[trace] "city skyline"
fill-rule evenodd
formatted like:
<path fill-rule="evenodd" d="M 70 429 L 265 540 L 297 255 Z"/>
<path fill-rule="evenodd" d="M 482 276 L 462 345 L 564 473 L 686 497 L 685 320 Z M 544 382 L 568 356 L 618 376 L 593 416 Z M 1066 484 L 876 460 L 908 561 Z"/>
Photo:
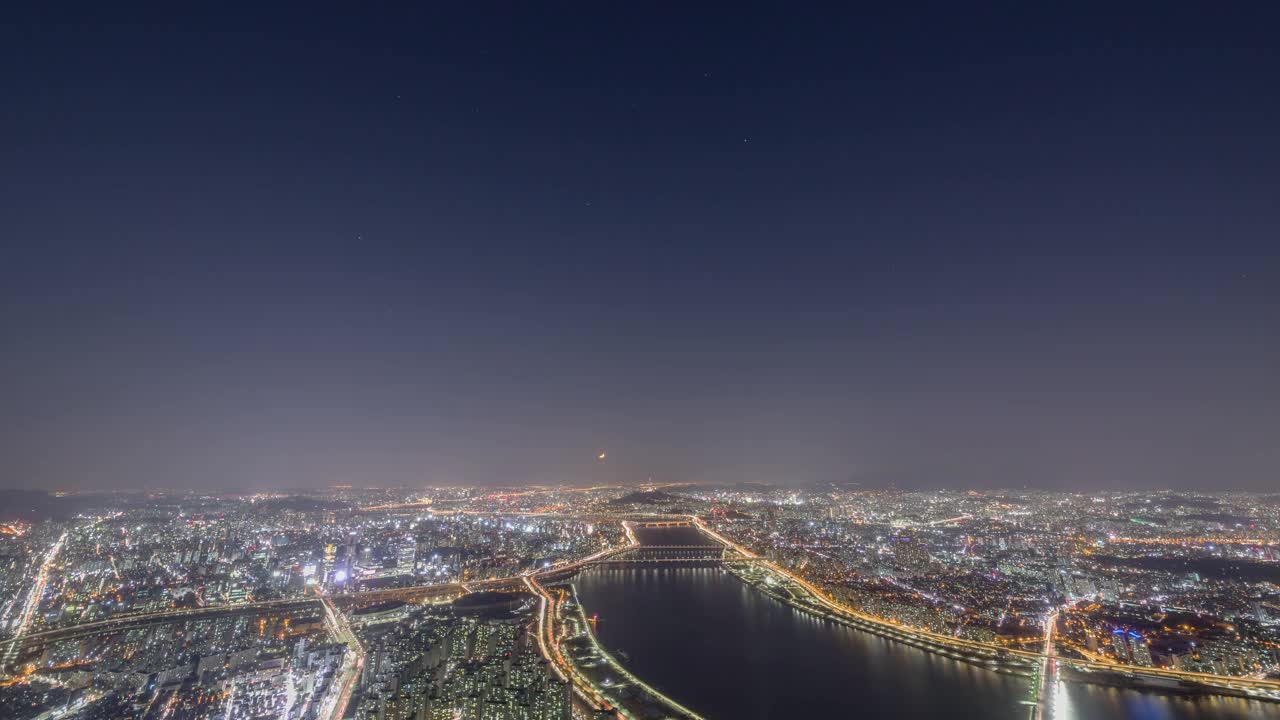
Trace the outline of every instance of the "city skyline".
<path fill-rule="evenodd" d="M 1080 720 L 1137 718 L 1263 720 L 1280 712 L 1280 501 L 1274 493 L 879 491 L 668 485 L 639 487 L 391 490 L 347 487 L 308 492 L 99 494 L 88 505 L 47 518 L 0 517 L 0 712 L 19 720 L 209 720 L 248 717 L 311 720 L 616 720 L 822 717 L 856 708 L 861 717 L 927 717 L 996 720 Z"/>
<path fill-rule="evenodd" d="M 2 720 L 871 720 L 1280 720 L 1280 12 L 1278 3 L 583 3 L 94 3 L 72 0 L 7 7 L 0 31 L 0 710 Z"/>

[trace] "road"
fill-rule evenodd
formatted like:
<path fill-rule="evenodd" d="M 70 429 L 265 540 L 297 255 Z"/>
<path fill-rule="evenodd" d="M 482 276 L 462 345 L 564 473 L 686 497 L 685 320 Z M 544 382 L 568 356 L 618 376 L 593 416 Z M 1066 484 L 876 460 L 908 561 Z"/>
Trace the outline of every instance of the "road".
<path fill-rule="evenodd" d="M 606 559 L 611 555 L 633 549 L 639 545 L 628 523 L 624 523 L 629 545 L 606 549 L 580 560 L 527 575 L 524 581 L 529 590 L 540 597 L 537 634 L 539 649 L 561 679 L 569 682 L 576 695 L 596 710 L 615 710 L 624 718 L 630 717 L 623 708 L 618 707 L 611 701 L 563 655 L 560 646 L 566 635 L 560 613 L 561 601 L 538 582 L 539 577 L 583 568 Z M 642 689 L 655 699 L 666 704 L 672 709 L 693 720 L 703 720 L 700 716 L 648 685 L 621 666 L 598 643 L 593 633 L 587 632 L 599 655 L 608 661 L 612 669 L 631 684 Z M 580 619 L 584 627 L 589 627 L 584 616 Z"/>
<path fill-rule="evenodd" d="M 1047 614 L 1044 620 L 1045 629 L 1041 655 L 1041 661 L 1033 687 L 1032 707 L 1030 714 L 1032 720 L 1047 720 L 1052 717 L 1053 699 L 1058 679 L 1056 649 L 1053 637 L 1056 630 L 1056 623 L 1059 612 L 1056 608 Z"/>
<path fill-rule="evenodd" d="M 1046 658 L 1048 652 L 1035 652 L 1013 649 L 989 643 L 966 640 L 904 625 L 865 613 L 836 601 L 824 590 L 772 562 L 762 558 L 711 529 L 701 519 L 694 517 L 695 525 L 712 537 L 726 544 L 730 549 L 791 580 L 808 591 L 815 601 L 839 615 L 855 618 L 871 627 L 882 628 L 887 635 L 906 632 L 913 639 L 962 652 L 976 652 L 986 654 L 998 652 L 1005 656 L 1040 662 Z M 1280 681 L 1257 679 L 1126 665 L 1119 663 L 1058 658 L 1055 651 L 1053 659 L 1055 676 L 1059 664 L 1065 664 L 1085 671 L 1119 674 L 1135 678 L 1147 678 L 1185 682 L 1206 688 L 1245 693 L 1255 697 L 1280 700 Z"/>
<path fill-rule="evenodd" d="M 616 705 L 563 655 L 560 645 L 566 636 L 560 612 L 561 601 L 540 584 L 539 577 L 580 569 L 599 562 L 607 562 L 609 556 L 638 548 L 640 544 L 633 532 L 633 524 L 649 525 L 622 521 L 628 545 L 604 550 L 577 561 L 531 574 L 524 578 L 527 588 L 539 596 L 538 637 L 539 650 L 550 663 L 559 677 L 570 682 L 574 692 L 592 708 L 602 710 L 615 710 L 624 718 L 630 717 L 626 710 Z M 587 630 L 588 635 L 598 654 L 608 662 L 612 670 L 633 686 L 641 689 L 659 702 L 665 703 L 669 708 L 692 720 L 704 720 L 701 716 L 650 686 L 624 668 L 599 644 L 593 632 Z M 590 628 L 579 604 L 578 610 L 583 627 Z M 688 521 L 675 521 L 660 526 L 688 525 Z M 685 546 L 662 546 L 666 549 L 681 548 Z M 707 549 L 703 545 L 695 549 Z"/>
<path fill-rule="evenodd" d="M 453 594 L 501 587 L 515 583 L 524 583 L 543 599 L 543 615 L 550 600 L 552 613 L 558 612 L 558 606 L 546 591 L 533 580 L 533 576 L 580 569 L 632 546 L 610 547 L 574 561 L 562 562 L 518 577 L 476 581 L 467 584 L 451 583 L 352 593 L 335 597 L 325 594 L 309 597 L 123 615 L 105 620 L 59 628 L 29 635 L 25 633 L 48 578 L 48 573 L 66 538 L 65 534 L 44 559 L 34 587 L 23 615 L 22 632 L 6 643 L 4 668 L 10 666 L 25 643 L 37 639 L 46 641 L 116 631 L 133 626 L 249 612 L 286 611 L 318 604 L 323 612 L 327 629 L 334 638 L 350 649 L 335 677 L 333 689 L 322 702 L 318 715 L 325 720 L 340 720 L 346 712 L 366 660 L 364 649 L 337 603 L 375 601 L 394 596 Z M 554 634 L 555 622 L 544 624 L 544 617 L 539 615 L 539 647 L 563 680 L 569 680 L 574 675 L 565 675 L 565 669 L 573 670 L 560 652 Z M 607 706 L 601 697 L 587 694 L 591 685 L 579 675 L 573 685 L 581 697 L 597 707 Z M 546 642 L 548 636 L 552 641 L 550 648 Z"/>
<path fill-rule="evenodd" d="M 139 625 L 257 612 L 303 609 L 318 602 L 318 597 L 295 597 L 284 599 L 208 606 L 182 609 L 120 614 L 107 619 L 65 626 L 28 634 L 0 642 L 5 649 L 6 657 L 17 646 L 37 641 L 45 642 L 116 631 Z M 471 582 L 470 584 L 448 583 L 366 591 L 330 597 L 336 603 L 362 603 L 393 599 L 411 599 L 419 596 L 458 595 L 478 589 L 492 588 L 520 582 L 520 577 Z"/>
<path fill-rule="evenodd" d="M 632 545 L 605 549 L 586 558 L 564 565 L 551 567 L 539 572 L 528 574 L 522 578 L 527 588 L 539 597 L 540 603 L 538 618 L 538 643 L 541 654 L 546 658 L 562 681 L 570 682 L 575 693 L 590 706 L 597 709 L 609 709 L 613 707 L 596 689 L 590 681 L 579 673 L 560 651 L 560 641 L 563 637 L 556 632 L 561 626 L 559 618 L 559 601 L 538 582 L 538 576 L 575 570 L 612 554 L 628 549 L 634 545 L 634 540 Z"/>
<path fill-rule="evenodd" d="M 1096 660 L 1058 659 L 1051 625 L 1047 628 L 1044 647 L 1038 652 L 1021 650 L 934 633 L 867 614 L 836 601 L 824 590 L 714 531 L 696 516 L 668 516 L 693 525 L 744 560 L 754 562 L 786 578 L 807 591 L 814 602 L 840 616 L 851 618 L 882 631 L 888 636 L 908 635 L 912 640 L 964 653 L 993 654 L 1040 663 L 1042 682 L 1049 683 L 1049 676 L 1056 678 L 1059 664 L 1064 663 L 1081 670 L 1193 683 L 1203 687 L 1246 693 L 1280 700 L 1280 682 L 1155 668 L 1143 668 Z M 604 702 L 585 679 L 578 677 L 560 652 L 555 634 L 559 604 L 537 581 L 553 573 L 570 572 L 638 545 L 629 523 L 620 516 L 613 519 L 622 521 L 630 545 L 605 549 L 590 556 L 510 578 L 477 581 L 464 585 L 451 583 L 362 592 L 321 599 L 326 611 L 345 621 L 335 602 L 359 602 L 424 593 L 458 593 L 522 583 L 541 598 L 539 648 L 563 679 L 574 679 L 575 692 L 597 708 Z M 317 602 L 313 597 L 127 615 L 111 619 L 27 634 L 57 556 L 68 536 L 64 533 L 45 556 L 21 611 L 15 636 L 1 644 L 0 667 L 10 667 L 25 643 L 115 630 L 132 624 L 186 619 L 217 614 L 283 609 Z M 355 674 L 345 682 L 346 691 L 338 697 L 344 707 L 350 696 L 350 689 L 364 660 L 361 652 L 355 666 L 343 670 Z M 1037 706 L 1047 693 L 1037 692 Z"/>
<path fill-rule="evenodd" d="M 0 667 L 6 667 L 16 659 L 21 646 L 21 642 L 39 605 L 48 580 L 49 572 L 68 537 L 68 533 L 64 531 L 46 555 L 40 565 L 33 585 L 22 609 L 18 616 L 18 622 L 15 628 L 14 635 L 11 639 L 0 662 Z"/>
<path fill-rule="evenodd" d="M 327 627 L 336 640 L 346 645 L 348 649 L 334 681 L 333 692 L 323 701 L 317 717 L 323 720 L 340 720 L 344 716 L 366 659 L 366 654 L 362 645 L 352 629 L 344 613 L 337 609 L 328 595 L 322 595 L 320 601 L 324 609 Z"/>

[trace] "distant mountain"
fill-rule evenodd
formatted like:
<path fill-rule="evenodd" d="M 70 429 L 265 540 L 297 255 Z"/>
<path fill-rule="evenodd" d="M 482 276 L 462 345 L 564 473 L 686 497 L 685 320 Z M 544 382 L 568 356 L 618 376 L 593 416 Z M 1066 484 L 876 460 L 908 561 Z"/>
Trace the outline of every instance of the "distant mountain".
<path fill-rule="evenodd" d="M 349 505 L 337 502 L 327 501 L 311 497 L 297 496 L 287 496 L 289 497 L 274 498 L 258 501 L 254 508 L 260 512 L 269 513 L 287 510 L 298 512 L 314 512 L 335 511 L 349 508 Z"/>
<path fill-rule="evenodd" d="M 0 489 L 0 521 L 24 520 L 29 522 L 50 519 L 65 519 L 84 511 L 100 509 L 108 505 L 119 505 L 119 499 L 111 496 L 98 494 L 78 494 L 59 496 L 44 491 L 9 489 Z"/>
<path fill-rule="evenodd" d="M 609 505 L 631 505 L 635 504 L 656 505 L 685 502 L 687 498 L 655 490 L 653 491 L 635 491 L 610 501 Z"/>
<path fill-rule="evenodd" d="M 680 489 L 692 492 L 711 492 L 724 491 L 764 493 L 779 489 L 779 486 L 763 483 L 746 481 L 737 483 L 700 483 L 680 486 Z"/>

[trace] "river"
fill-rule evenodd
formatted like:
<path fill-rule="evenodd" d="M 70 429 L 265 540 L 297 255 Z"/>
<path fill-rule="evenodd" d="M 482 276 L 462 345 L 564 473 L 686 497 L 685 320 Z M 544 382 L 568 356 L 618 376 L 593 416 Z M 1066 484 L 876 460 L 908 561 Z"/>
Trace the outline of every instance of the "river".
<path fill-rule="evenodd" d="M 624 665 L 646 682 L 710 720 L 753 720 L 801 718 L 936 718 L 998 720 L 1025 720 L 1028 716 L 1029 680 L 942 657 L 806 614 L 754 590 L 723 569 L 679 567 L 673 564 L 647 568 L 603 566 L 583 572 L 575 582 L 587 616 L 598 615 L 597 634 L 604 647 L 625 653 Z M 1280 705 L 1217 697 L 1186 697 L 1059 682 L 1049 705 L 1052 720 L 1163 720 L 1280 718 Z"/>

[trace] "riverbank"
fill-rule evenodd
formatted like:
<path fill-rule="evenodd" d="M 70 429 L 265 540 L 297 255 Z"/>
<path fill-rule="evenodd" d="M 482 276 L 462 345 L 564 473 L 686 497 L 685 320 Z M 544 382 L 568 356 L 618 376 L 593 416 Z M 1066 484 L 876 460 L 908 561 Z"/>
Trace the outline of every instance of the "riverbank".
<path fill-rule="evenodd" d="M 962 652 L 950 645 L 933 642 L 927 637 L 907 629 L 866 621 L 854 616 L 836 613 L 826 606 L 812 600 L 809 591 L 790 578 L 774 571 L 768 566 L 751 563 L 725 561 L 726 570 L 748 586 L 772 598 L 799 610 L 831 621 L 955 660 L 977 664 L 994 671 L 1025 677 L 1034 676 L 1037 661 L 1024 656 L 1014 655 L 997 649 Z"/>
<path fill-rule="evenodd" d="M 706 719 L 653 688 L 628 670 L 608 651 L 599 642 L 572 586 L 561 604 L 561 613 L 564 625 L 560 642 L 566 659 L 622 717 L 632 720 L 704 720 Z"/>
<path fill-rule="evenodd" d="M 583 571 L 574 581 L 583 611 L 594 623 L 597 640 L 632 674 L 710 720 L 775 720 L 782 717 L 980 717 L 986 720 L 1027 720 L 1034 678 L 952 658 L 841 622 L 835 622 L 770 597 L 721 568 L 602 566 Z M 1217 695 L 1183 696 L 1160 692 L 1137 692 L 1097 683 L 1059 681 L 1045 698 L 1054 720 L 1141 720 L 1156 717 L 1166 720 L 1260 720 L 1273 716 L 1277 706 Z"/>
<path fill-rule="evenodd" d="M 725 561 L 726 569 L 752 588 L 802 611 L 851 627 L 953 659 L 978 665 L 994 671 L 1029 677 L 1035 676 L 1042 656 L 1024 651 L 1006 649 L 983 643 L 967 642 L 961 645 L 932 633 L 863 618 L 855 614 L 834 609 L 831 602 L 816 597 L 812 589 L 765 563 Z M 1257 681 L 1228 677 L 1202 677 L 1153 669 L 1108 665 L 1057 657 L 1057 661 L 1061 666 L 1060 677 L 1065 680 L 1129 689 L 1186 695 L 1215 695 L 1274 703 L 1280 703 L 1280 691 L 1251 686 Z"/>

